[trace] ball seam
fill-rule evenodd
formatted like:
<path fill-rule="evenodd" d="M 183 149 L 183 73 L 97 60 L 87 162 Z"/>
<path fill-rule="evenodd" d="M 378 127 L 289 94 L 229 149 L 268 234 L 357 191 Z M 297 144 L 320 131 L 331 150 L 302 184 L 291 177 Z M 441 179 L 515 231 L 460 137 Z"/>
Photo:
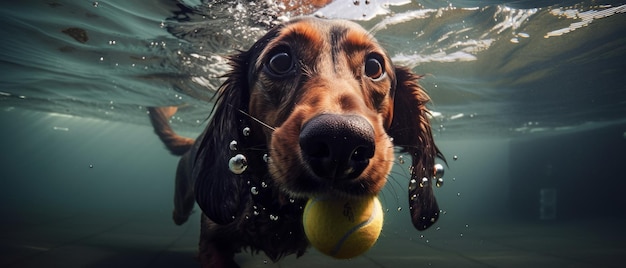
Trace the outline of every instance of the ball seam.
<path fill-rule="evenodd" d="M 339 252 L 344 243 L 349 237 L 351 235 L 359 229 L 367 225 L 373 221 L 378 215 L 380 209 L 379 208 L 380 204 L 378 202 L 374 202 L 374 205 L 373 212 L 367 220 L 353 227 L 347 232 L 345 233 L 335 246 L 330 252 L 331 257 L 332 256 L 336 256 Z"/>

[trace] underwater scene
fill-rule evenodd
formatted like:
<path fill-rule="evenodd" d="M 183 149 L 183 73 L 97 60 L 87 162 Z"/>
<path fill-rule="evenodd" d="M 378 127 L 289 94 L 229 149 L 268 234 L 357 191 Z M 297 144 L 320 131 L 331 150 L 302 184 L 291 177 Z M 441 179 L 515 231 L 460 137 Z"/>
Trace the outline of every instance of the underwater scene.
<path fill-rule="evenodd" d="M 393 166 L 379 195 L 383 216 L 382 230 L 375 244 L 361 255 L 338 260 L 310 246 L 302 256 L 288 255 L 279 260 L 247 248 L 233 258 L 242 267 L 623 267 L 626 250 L 626 44 L 626 0 L 569 1 L 529 0 L 502 1 L 486 0 L 419 1 L 411 0 L 258 1 L 158 0 L 112 1 L 26 0 L 0 3 L 0 124 L 2 132 L 0 142 L 0 267 L 200 267 L 199 250 L 202 209 L 196 205 L 187 223 L 178 226 L 172 219 L 179 157 L 170 153 L 151 127 L 149 107 L 177 106 L 177 112 L 168 122 L 177 134 L 194 139 L 204 132 L 216 103 L 215 95 L 230 73 L 229 56 L 250 48 L 273 27 L 302 16 L 350 20 L 367 30 L 381 45 L 394 65 L 404 66 L 422 76 L 419 82 L 431 99 L 427 105 L 434 141 L 445 159 L 435 159 L 440 169 L 429 183 L 438 204 L 438 220 L 425 230 L 417 230 L 412 220 L 411 192 L 413 168 L 410 154 L 396 149 Z M 268 221 L 282 220 L 271 214 Z"/>

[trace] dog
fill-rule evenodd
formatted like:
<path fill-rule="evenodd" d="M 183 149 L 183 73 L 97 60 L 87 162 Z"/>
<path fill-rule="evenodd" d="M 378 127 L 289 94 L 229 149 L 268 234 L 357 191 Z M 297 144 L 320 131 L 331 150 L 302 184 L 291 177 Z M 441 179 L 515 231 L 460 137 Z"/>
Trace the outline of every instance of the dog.
<path fill-rule="evenodd" d="M 270 30 L 247 51 L 241 51 L 229 58 L 232 69 L 225 75 L 226 80 L 218 90 L 212 115 L 204 132 L 195 140 L 177 135 L 168 124 L 168 120 L 176 111 L 176 107 L 149 107 L 150 118 L 155 131 L 171 153 L 182 156 L 176 174 L 173 220 L 179 225 L 187 221 L 196 202 L 202 211 L 199 259 L 203 267 L 238 267 L 233 256 L 242 250 L 249 250 L 253 253 L 263 252 L 274 262 L 289 254 L 303 255 L 309 245 L 302 226 L 303 207 L 310 197 L 322 195 L 353 197 L 377 195 L 385 184 L 395 160 L 394 148 L 412 157 L 408 190 L 411 221 L 418 230 L 425 230 L 437 220 L 440 212 L 429 181 L 433 176 L 434 159 L 444 157 L 434 143 L 426 105 L 431 100 L 417 82 L 420 77 L 406 68 L 394 66 L 385 51 L 369 33 L 357 24 L 349 21 L 302 17 L 282 24 Z"/>

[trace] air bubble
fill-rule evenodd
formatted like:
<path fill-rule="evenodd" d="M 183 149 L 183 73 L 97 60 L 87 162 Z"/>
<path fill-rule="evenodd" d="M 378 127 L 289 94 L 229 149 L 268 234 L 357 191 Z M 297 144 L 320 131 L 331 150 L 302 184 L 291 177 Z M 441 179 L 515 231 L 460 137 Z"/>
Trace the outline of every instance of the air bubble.
<path fill-rule="evenodd" d="M 428 183 L 429 179 L 425 177 L 423 178 L 422 179 L 419 185 L 421 188 L 428 187 Z"/>
<path fill-rule="evenodd" d="M 263 188 L 267 188 L 268 186 L 263 180 L 261 183 L 261 187 Z"/>
<path fill-rule="evenodd" d="M 443 179 L 444 178 L 438 178 L 436 182 L 436 187 L 438 188 L 442 187 L 444 182 Z"/>
<path fill-rule="evenodd" d="M 253 186 L 253 187 L 250 188 L 251 193 L 254 195 L 258 195 L 259 192 L 258 192 L 257 188 Z"/>
<path fill-rule="evenodd" d="M 231 141 L 229 145 L 229 149 L 232 151 L 236 151 L 237 149 L 238 142 L 236 140 L 232 140 L 234 141 Z"/>
<path fill-rule="evenodd" d="M 229 170 L 235 174 L 240 174 L 244 172 L 247 168 L 248 165 L 247 160 L 245 156 L 241 154 L 238 154 L 234 156 L 229 160 Z"/>
<path fill-rule="evenodd" d="M 404 164 L 405 163 L 404 158 L 401 154 L 399 157 L 398 155 L 398 161 L 400 164 Z"/>
<path fill-rule="evenodd" d="M 276 215 L 274 215 L 270 214 L 269 216 L 270 220 L 275 221 L 277 221 L 279 217 Z"/>
<path fill-rule="evenodd" d="M 242 134 L 247 137 L 248 136 L 250 135 L 250 131 L 251 131 L 249 127 L 244 127 L 242 131 Z"/>
<path fill-rule="evenodd" d="M 458 156 L 456 155 L 455 156 L 454 154 L 453 159 L 455 162 L 458 158 Z"/>
<path fill-rule="evenodd" d="M 442 178 L 444 174 L 444 169 L 443 165 L 439 164 L 435 164 L 434 169 L 434 174 L 436 178 Z"/>
<path fill-rule="evenodd" d="M 399 213 L 402 209 L 402 207 L 398 207 L 397 210 Z"/>
<path fill-rule="evenodd" d="M 269 155 L 268 154 L 264 154 L 263 157 L 263 161 L 266 163 L 268 163 L 269 159 Z"/>

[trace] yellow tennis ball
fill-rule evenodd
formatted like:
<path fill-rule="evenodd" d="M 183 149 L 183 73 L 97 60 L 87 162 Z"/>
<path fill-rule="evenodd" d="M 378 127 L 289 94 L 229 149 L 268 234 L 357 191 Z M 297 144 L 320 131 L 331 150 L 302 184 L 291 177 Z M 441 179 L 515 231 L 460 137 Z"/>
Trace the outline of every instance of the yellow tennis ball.
<path fill-rule="evenodd" d="M 356 199 L 340 199 L 328 197 L 311 198 L 307 203 L 303 215 L 303 222 L 305 233 L 310 243 L 321 252 L 332 257 L 340 259 L 345 259 L 355 257 L 363 253 L 373 246 L 379 237 L 383 223 L 383 214 L 382 207 L 379 200 L 376 196 Z"/>

